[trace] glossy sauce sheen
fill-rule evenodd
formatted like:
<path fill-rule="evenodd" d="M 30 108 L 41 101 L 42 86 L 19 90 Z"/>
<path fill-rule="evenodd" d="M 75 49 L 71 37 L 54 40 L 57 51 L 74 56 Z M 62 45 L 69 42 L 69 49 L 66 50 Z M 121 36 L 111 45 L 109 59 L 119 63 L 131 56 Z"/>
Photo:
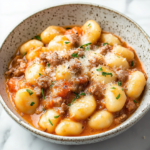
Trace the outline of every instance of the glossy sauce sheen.
<path fill-rule="evenodd" d="M 31 84 L 26 82 L 25 79 L 26 81 L 24 74 L 18 77 L 6 76 L 6 87 L 7 91 L 10 101 L 14 108 L 21 117 L 25 120 L 31 125 L 36 128 L 45 132 L 47 131 L 43 129 L 39 126 L 39 122 L 41 115 L 43 115 L 46 111 L 47 109 L 52 108 L 58 112 L 59 114 L 59 110 L 60 108 L 54 106 L 53 102 L 49 103 L 48 105 L 48 107 L 45 99 L 44 101 L 42 97 L 39 97 L 39 105 L 37 109 L 36 110 L 40 110 L 44 107 L 46 110 L 40 112 L 36 111 L 36 113 L 32 114 L 25 114 L 18 110 L 15 104 L 15 96 L 17 91 L 23 87 L 25 88 L 29 88 L 34 89 Z M 105 105 L 103 102 L 105 98 L 105 95 L 104 95 L 99 98 L 97 96 L 93 95 L 95 97 L 96 101 L 96 108 L 92 114 L 87 118 L 83 120 L 75 120 L 73 116 L 71 119 L 71 120 L 79 122 L 82 124 L 82 128 L 83 130 L 81 134 L 76 136 L 84 136 L 96 134 L 104 132 L 109 130 L 119 125 L 114 122 L 107 128 L 101 129 L 94 129 L 90 127 L 89 126 L 87 122 L 94 113 L 100 110 L 107 110 Z M 127 48 L 134 53 L 134 59 L 136 63 L 136 66 L 133 68 L 131 69 L 135 69 L 142 72 L 144 75 L 146 80 L 147 78 L 146 74 L 144 71 L 143 67 L 134 50 L 119 38 L 120 37 L 114 36 L 117 37 L 120 41 L 122 46 L 126 48 Z M 19 55 L 19 51 L 20 47 L 19 47 L 15 55 L 12 60 L 11 60 L 8 68 L 10 69 L 11 68 L 15 66 L 14 60 L 17 54 L 18 55 Z M 74 93 L 73 92 L 68 94 L 68 101 L 70 102 L 76 97 Z M 142 97 L 142 93 L 141 96 L 135 99 L 137 108 L 136 109 L 139 107 Z M 124 105 L 123 109 L 122 109 L 127 116 L 128 119 L 132 114 L 127 111 L 127 110 Z M 18 79 L 20 80 L 18 84 L 12 83 L 10 85 L 10 80 L 11 78 L 16 79 L 18 83 Z M 61 116 L 61 120 L 66 117 L 68 118 L 70 117 L 68 113 L 68 111 L 66 114 Z M 125 89 L 126 89 L 126 85 L 127 81 L 126 81 L 120 86 Z M 85 88 L 84 92 L 88 94 L 87 89 L 88 89 L 90 85 L 88 84 Z M 27 67 L 34 63 L 31 61 L 27 63 Z M 112 34 L 113 35 L 112 33 L 102 31 L 102 33 L 108 34 Z M 100 45 L 102 44 L 98 42 L 94 44 L 92 45 Z M 67 86 L 69 86 L 70 82 L 66 82 Z M 129 74 L 131 74 L 131 70 L 128 70 Z M 68 27 L 72 28 L 75 26 L 70 26 Z M 114 117 L 115 115 L 115 113 L 111 113 L 113 114 Z M 69 30 L 65 31 L 68 32 L 69 32 Z M 52 134 L 56 134 L 55 132 Z M 72 32 L 71 29 L 70 32 Z M 62 95 L 61 95 L 62 97 L 64 96 Z M 19 89 L 18 87 L 19 85 Z"/>

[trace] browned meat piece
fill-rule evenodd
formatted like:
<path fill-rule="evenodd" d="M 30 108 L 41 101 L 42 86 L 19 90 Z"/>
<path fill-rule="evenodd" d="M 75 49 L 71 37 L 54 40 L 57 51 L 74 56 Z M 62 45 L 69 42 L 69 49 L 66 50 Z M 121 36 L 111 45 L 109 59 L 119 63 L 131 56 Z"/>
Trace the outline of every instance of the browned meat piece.
<path fill-rule="evenodd" d="M 119 81 L 124 82 L 127 80 L 128 76 L 128 72 L 124 70 L 118 70 L 120 71 L 116 71 L 117 76 L 118 76 Z"/>
<path fill-rule="evenodd" d="M 122 115 L 115 119 L 114 120 L 115 125 L 116 124 L 120 124 L 126 120 L 127 119 L 127 115 L 126 114 L 122 114 Z"/>
<path fill-rule="evenodd" d="M 46 88 L 50 87 L 51 83 L 51 81 L 49 77 L 47 76 L 42 75 L 36 80 L 38 81 L 36 81 L 39 87 L 42 88 L 46 89 Z"/>
<path fill-rule="evenodd" d="M 70 40 L 72 44 L 77 47 L 78 45 L 79 47 L 80 38 L 78 34 L 69 34 L 65 36 L 69 39 L 69 42 Z"/>
<path fill-rule="evenodd" d="M 101 65 L 105 65 L 106 64 L 104 58 L 100 57 L 99 57 L 96 55 L 90 59 L 89 60 L 90 64 L 91 62 L 92 67 L 97 66 L 100 64 Z"/>
<path fill-rule="evenodd" d="M 41 88 L 37 87 L 35 87 L 34 90 L 37 96 L 41 96 L 42 92 Z"/>
<path fill-rule="evenodd" d="M 61 61 L 62 61 L 57 52 L 55 52 L 51 53 L 51 54 L 46 56 L 47 61 L 51 64 L 53 65 L 57 65 L 61 63 Z"/>
<path fill-rule="evenodd" d="M 17 61 L 17 65 L 14 67 L 13 67 L 7 71 L 6 72 L 5 74 L 9 76 L 11 75 L 14 76 L 18 76 L 16 77 L 23 75 L 27 66 L 23 59 L 18 59 Z"/>
<path fill-rule="evenodd" d="M 62 98 L 63 97 L 58 97 L 54 99 L 53 100 L 55 108 L 56 107 L 60 107 L 61 105 L 64 101 Z"/>
<path fill-rule="evenodd" d="M 64 115 L 69 108 L 65 103 L 62 103 L 61 106 L 60 114 L 63 115 Z"/>
<path fill-rule="evenodd" d="M 82 48 L 78 48 L 75 50 L 71 50 L 69 54 L 70 57 L 72 57 L 72 54 L 77 54 L 78 52 L 78 57 L 83 57 L 84 56 L 84 52 Z"/>
<path fill-rule="evenodd" d="M 100 54 L 105 55 L 107 55 L 105 54 L 113 48 L 109 45 L 104 45 L 106 46 L 103 46 L 99 48 L 100 50 Z"/>
<path fill-rule="evenodd" d="M 72 63 L 70 64 L 69 68 L 73 73 L 77 74 L 81 73 L 82 67 L 82 66 L 79 60 L 78 59 L 74 59 Z"/>
<path fill-rule="evenodd" d="M 54 53 L 41 53 L 40 55 L 40 59 L 46 62 L 49 62 L 50 64 L 55 66 L 56 65 L 60 64 L 62 60 L 59 56 L 57 52 L 52 52 Z"/>
<path fill-rule="evenodd" d="M 104 85 L 98 83 L 94 83 L 96 84 L 91 85 L 88 90 L 90 93 L 98 97 L 102 97 L 100 96 L 104 95 L 104 89 L 105 91 Z"/>
<path fill-rule="evenodd" d="M 126 103 L 126 107 L 129 113 L 133 113 L 136 109 L 137 107 L 133 100 L 130 98 L 128 98 Z"/>

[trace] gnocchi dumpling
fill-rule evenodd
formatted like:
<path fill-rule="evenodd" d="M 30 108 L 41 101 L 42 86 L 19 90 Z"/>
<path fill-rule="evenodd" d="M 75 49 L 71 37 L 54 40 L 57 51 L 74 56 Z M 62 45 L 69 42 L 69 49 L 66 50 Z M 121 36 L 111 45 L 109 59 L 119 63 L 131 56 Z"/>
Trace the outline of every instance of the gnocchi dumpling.
<path fill-rule="evenodd" d="M 59 123 L 55 130 L 55 132 L 57 135 L 66 136 L 71 136 L 80 135 L 83 130 L 82 128 L 82 124 L 78 122 L 74 122 L 74 121 L 67 119 L 65 119 L 61 121 L 60 124 Z"/>
<path fill-rule="evenodd" d="M 26 69 L 25 73 L 25 77 L 26 81 L 30 83 L 31 84 L 36 84 L 36 81 L 39 76 L 43 74 L 44 70 L 44 65 L 36 63 L 34 64 L 33 64 Z"/>
<path fill-rule="evenodd" d="M 23 88 L 25 89 L 21 89 L 17 91 L 15 98 L 15 104 L 18 109 L 22 112 L 26 114 L 33 114 L 35 111 L 39 104 L 39 100 L 35 92 L 32 90 L 28 88 Z"/>
<path fill-rule="evenodd" d="M 28 52 L 26 56 L 26 59 L 29 60 L 33 60 L 37 57 L 39 57 L 42 52 L 48 52 L 49 50 L 45 47 L 37 47 L 39 48 L 35 48 L 35 49 Z"/>
<path fill-rule="evenodd" d="M 115 46 L 114 45 L 113 51 L 114 53 L 123 57 L 127 59 L 127 61 L 132 61 L 134 58 L 134 53 L 130 50 L 127 48 L 123 47 L 119 45 Z"/>
<path fill-rule="evenodd" d="M 105 55 L 105 60 L 107 65 L 112 68 L 116 68 L 127 69 L 129 68 L 129 64 L 127 60 L 126 59 L 126 58 L 121 57 L 123 56 L 119 56 L 113 53 L 107 53 L 109 54 Z"/>
<path fill-rule="evenodd" d="M 102 33 L 101 36 L 100 41 L 103 43 L 107 43 L 112 46 L 117 45 L 121 45 L 121 43 L 119 39 L 117 37 L 112 34 L 104 33 Z"/>
<path fill-rule="evenodd" d="M 64 34 L 66 30 L 62 27 L 56 26 L 50 26 L 44 30 L 41 34 L 41 39 L 43 43 L 48 44 L 55 36 Z"/>
<path fill-rule="evenodd" d="M 50 133 L 56 132 L 55 131 L 55 129 L 61 118 L 59 114 L 59 113 L 52 109 L 50 109 L 46 111 L 41 117 L 39 121 L 39 126 L 43 129 Z"/>
<path fill-rule="evenodd" d="M 131 97 L 132 98 L 138 98 L 141 94 L 144 89 L 145 84 L 146 86 L 146 81 L 145 77 L 143 73 L 139 71 L 136 71 L 132 72 L 129 76 L 129 80 L 127 82 L 127 90 L 126 92 L 127 96 Z"/>
<path fill-rule="evenodd" d="M 93 113 L 96 108 L 96 102 L 94 97 L 90 95 L 86 95 L 88 96 L 85 96 L 77 100 L 71 105 L 69 109 L 69 113 L 70 117 L 75 119 L 78 120 L 86 119 L 88 117 Z"/>
<path fill-rule="evenodd" d="M 72 78 L 72 75 L 70 70 L 69 69 L 68 65 L 64 64 L 66 65 L 60 65 L 57 67 L 56 74 L 56 80 L 68 80 Z"/>
<path fill-rule="evenodd" d="M 94 114 L 90 119 L 88 122 L 88 124 L 91 128 L 95 129 L 99 129 L 108 128 L 113 122 L 113 115 L 109 112 L 106 110 L 101 110 L 103 111 L 99 111 Z"/>
<path fill-rule="evenodd" d="M 48 46 L 48 49 L 54 52 L 55 51 L 68 51 L 73 48 L 73 45 L 72 44 L 66 36 L 62 35 L 60 35 L 56 36 L 53 40 L 51 40 Z"/>
<path fill-rule="evenodd" d="M 112 112 L 116 112 L 121 110 L 123 107 L 125 103 L 127 98 L 124 91 L 122 89 L 122 87 L 121 87 L 116 84 L 109 84 L 108 86 L 107 84 L 105 95 L 105 105 L 108 111 Z"/>
<path fill-rule="evenodd" d="M 100 37 L 101 33 L 101 29 L 98 23 L 97 24 L 94 20 L 90 20 L 86 22 L 82 27 L 83 31 L 83 35 L 81 37 L 81 45 L 85 44 L 90 42 L 91 43 L 93 44 L 97 42 Z"/>
<path fill-rule="evenodd" d="M 35 48 L 44 46 L 44 45 L 41 41 L 34 39 L 32 40 L 30 40 L 22 45 L 20 48 L 20 53 L 23 55 L 29 51 L 30 50 L 35 49 Z"/>
<path fill-rule="evenodd" d="M 94 82 L 98 82 L 102 84 L 106 84 L 111 82 L 116 81 L 117 77 L 117 76 L 113 71 L 108 68 L 109 67 L 104 66 L 100 65 L 102 66 L 98 65 L 100 66 L 92 68 L 91 73 L 92 71 L 92 75 L 91 78 Z"/>

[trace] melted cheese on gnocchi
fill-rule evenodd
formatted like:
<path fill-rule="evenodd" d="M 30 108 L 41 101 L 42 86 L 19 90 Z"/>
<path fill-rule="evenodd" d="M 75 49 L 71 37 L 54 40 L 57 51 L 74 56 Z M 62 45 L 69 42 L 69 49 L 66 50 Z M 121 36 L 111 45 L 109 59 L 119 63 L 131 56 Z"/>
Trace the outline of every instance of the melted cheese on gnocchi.
<path fill-rule="evenodd" d="M 137 56 L 134 50 L 118 37 L 111 33 L 102 31 L 100 25 L 93 20 L 89 20 L 82 26 L 66 26 L 68 27 L 51 26 L 47 27 L 40 35 L 35 35 L 32 40 L 30 40 L 22 44 L 18 49 L 16 54 L 11 61 L 9 67 L 8 71 L 6 71 L 6 83 L 7 91 L 11 101 L 14 105 L 15 109 L 21 116 L 23 118 L 33 126 L 45 132 L 62 136 L 80 136 L 96 134 L 110 130 L 124 121 L 139 107 L 142 93 L 146 84 L 147 77 Z"/>

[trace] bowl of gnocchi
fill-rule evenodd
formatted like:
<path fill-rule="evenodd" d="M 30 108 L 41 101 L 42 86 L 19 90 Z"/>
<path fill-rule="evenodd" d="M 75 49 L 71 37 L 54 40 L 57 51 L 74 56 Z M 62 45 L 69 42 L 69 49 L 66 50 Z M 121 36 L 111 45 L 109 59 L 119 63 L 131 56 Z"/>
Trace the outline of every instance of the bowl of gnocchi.
<path fill-rule="evenodd" d="M 150 71 L 148 64 L 150 64 L 149 54 L 150 48 L 150 39 L 143 29 L 132 20 L 120 13 L 104 7 L 88 4 L 67 4 L 49 8 L 32 15 L 17 26 L 8 36 L 2 45 L 0 52 L 0 102 L 6 111 L 16 122 L 35 135 L 45 140 L 60 144 L 77 145 L 98 142 L 117 135 L 124 131 L 136 123 L 150 108 L 150 103 L 149 99 L 150 91 L 149 85 Z"/>

